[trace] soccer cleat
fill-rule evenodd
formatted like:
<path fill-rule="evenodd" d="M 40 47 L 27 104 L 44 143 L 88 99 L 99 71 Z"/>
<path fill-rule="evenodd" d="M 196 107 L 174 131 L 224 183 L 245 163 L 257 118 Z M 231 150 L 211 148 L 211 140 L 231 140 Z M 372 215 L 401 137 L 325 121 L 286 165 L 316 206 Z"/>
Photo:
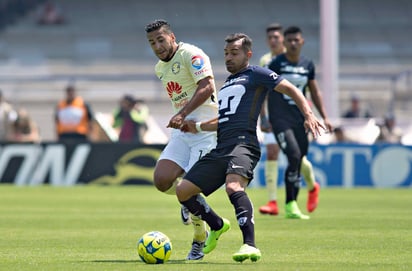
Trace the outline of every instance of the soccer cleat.
<path fill-rule="evenodd" d="M 317 207 L 319 201 L 319 197 L 320 185 L 316 182 L 315 181 L 314 188 L 314 189 L 308 192 L 307 207 L 308 212 L 313 212 Z"/>
<path fill-rule="evenodd" d="M 309 219 L 310 217 L 306 215 L 302 214 L 298 206 L 296 201 L 292 201 L 288 203 L 287 203 L 285 207 L 285 217 L 289 219 Z"/>
<path fill-rule="evenodd" d="M 254 262 L 258 261 L 261 257 L 261 253 L 260 250 L 254 247 L 247 244 L 243 244 L 245 245 L 242 245 L 238 252 L 234 253 L 232 256 L 233 260 L 237 261 L 238 262 L 242 262 L 245 260 L 249 259 L 253 262 Z"/>
<path fill-rule="evenodd" d="M 181 218 L 182 222 L 184 225 L 188 225 L 192 224 L 192 220 L 190 215 L 190 211 L 183 205 L 181 205 Z"/>
<path fill-rule="evenodd" d="M 203 248 L 204 248 L 205 242 L 201 242 L 193 240 L 192 245 L 192 247 L 189 253 L 186 258 L 186 260 L 200 260 L 204 257 Z"/>
<path fill-rule="evenodd" d="M 259 208 L 259 212 L 262 214 L 278 215 L 278 208 L 276 200 L 271 200 L 273 201 L 269 201 L 266 205 L 264 205 Z"/>
<path fill-rule="evenodd" d="M 224 218 L 222 218 L 223 220 L 223 225 L 221 229 L 216 231 L 211 230 L 206 240 L 203 250 L 204 253 L 207 254 L 211 252 L 216 247 L 217 243 L 218 240 L 221 235 L 229 230 L 231 226 L 230 223 L 230 221 Z"/>

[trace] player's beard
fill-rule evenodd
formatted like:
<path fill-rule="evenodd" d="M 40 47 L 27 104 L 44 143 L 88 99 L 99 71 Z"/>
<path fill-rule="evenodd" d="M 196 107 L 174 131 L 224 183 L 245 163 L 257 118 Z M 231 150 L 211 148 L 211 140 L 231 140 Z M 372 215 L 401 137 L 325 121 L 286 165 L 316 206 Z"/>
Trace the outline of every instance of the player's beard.
<path fill-rule="evenodd" d="M 163 58 L 163 59 L 159 57 L 162 61 L 167 62 L 171 60 L 176 52 L 178 48 L 178 46 L 175 51 L 174 48 L 173 43 L 171 43 L 169 48 L 171 48 L 167 50 L 168 53 L 166 57 Z"/>

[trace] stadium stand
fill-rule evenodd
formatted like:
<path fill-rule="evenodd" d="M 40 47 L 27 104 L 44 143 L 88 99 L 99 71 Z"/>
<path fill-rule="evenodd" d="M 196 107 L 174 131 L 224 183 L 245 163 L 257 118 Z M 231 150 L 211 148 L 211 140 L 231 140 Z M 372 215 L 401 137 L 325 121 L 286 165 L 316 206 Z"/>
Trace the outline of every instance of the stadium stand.
<path fill-rule="evenodd" d="M 266 25 L 276 20 L 286 26 L 294 24 L 301 26 L 306 38 L 304 53 L 314 59 L 316 63 L 320 63 L 319 0 L 279 0 L 241 1 L 234 5 L 227 1 L 210 0 L 201 9 L 198 2 L 185 0 L 180 1 L 118 0 L 56 0 L 67 18 L 67 24 L 52 26 L 40 26 L 35 23 L 39 5 L 30 5 L 31 10 L 0 30 L 0 86 L 15 103 L 33 108 L 36 121 L 43 124 L 53 109 L 44 110 L 46 104 L 52 104 L 60 98 L 61 90 L 69 80 L 75 80 L 84 97 L 88 98 L 97 110 L 110 111 L 119 97 L 132 90 L 139 96 L 145 97 L 149 105 L 160 109 L 158 119 L 164 118 L 161 114 L 169 111 L 169 104 L 165 101 L 160 84 L 154 77 L 152 70 L 156 60 L 147 44 L 144 31 L 146 23 L 157 18 L 164 18 L 170 21 L 178 38 L 201 46 L 211 56 L 219 86 L 226 75 L 222 57 L 223 39 L 230 32 L 247 32 L 254 41 L 255 58 L 251 61 L 258 63 L 258 57 L 267 51 L 263 34 Z M 412 69 L 412 52 L 409 47 L 411 41 L 409 32 L 412 27 L 412 2 L 405 0 L 360 1 L 354 0 L 340 1 L 339 17 L 340 105 L 343 110 L 348 103 L 351 93 L 355 91 L 367 102 L 376 116 L 382 116 L 390 107 L 394 108 L 400 120 L 411 113 L 412 96 L 408 82 L 411 75 L 407 71 Z M 53 138 L 52 133 L 46 132 L 51 129 L 43 126 L 44 138 Z M 318 64 L 318 70 L 321 77 L 321 68 Z"/>

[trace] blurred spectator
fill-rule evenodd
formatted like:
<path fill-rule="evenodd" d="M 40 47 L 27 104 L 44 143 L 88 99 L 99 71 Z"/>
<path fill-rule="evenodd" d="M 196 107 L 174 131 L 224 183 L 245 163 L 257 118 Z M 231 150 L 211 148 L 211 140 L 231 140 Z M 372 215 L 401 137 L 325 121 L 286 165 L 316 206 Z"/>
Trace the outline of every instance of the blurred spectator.
<path fill-rule="evenodd" d="M 56 4 L 49 1 L 47 1 L 41 8 L 40 13 L 38 17 L 37 23 L 41 25 L 52 25 L 61 24 L 65 23 L 66 20 L 61 10 Z"/>
<path fill-rule="evenodd" d="M 376 140 L 376 143 L 401 143 L 401 139 L 403 135 L 403 134 L 402 130 L 398 127 L 396 125 L 396 120 L 394 115 L 392 114 L 386 114 L 383 122 L 380 126 L 380 131 L 379 135 Z"/>
<path fill-rule="evenodd" d="M 1 90 L 0 91 L 0 141 L 4 141 L 7 139 L 7 135 L 9 131 L 11 122 L 12 119 L 15 118 L 15 113 L 11 104 L 6 101 Z"/>
<path fill-rule="evenodd" d="M 344 128 L 341 126 L 338 126 L 333 129 L 334 137 L 333 142 L 336 143 L 354 143 L 355 141 L 346 135 Z"/>
<path fill-rule="evenodd" d="M 136 142 L 143 143 L 144 134 L 147 130 L 147 126 L 146 122 L 149 113 L 147 105 L 145 104 L 143 100 L 137 100 L 131 95 L 125 95 L 120 102 L 120 106 L 113 112 L 114 122 L 113 127 L 119 129 L 119 141 L 124 142 Z"/>
<path fill-rule="evenodd" d="M 349 109 L 344 113 L 343 117 L 346 118 L 371 118 L 372 116 L 372 114 L 367 110 L 362 110 L 360 106 L 360 101 L 359 97 L 355 94 L 354 93 L 351 97 L 351 105 Z"/>
<path fill-rule="evenodd" d="M 92 125 L 93 115 L 90 106 L 84 101 L 82 97 L 76 95 L 76 90 L 74 86 L 70 85 L 66 87 L 66 98 L 60 101 L 56 109 L 55 120 L 56 127 L 57 137 L 59 141 L 72 142 L 81 142 L 87 141 L 90 134 L 92 130 Z"/>
<path fill-rule="evenodd" d="M 8 141 L 13 142 L 19 142 L 36 143 L 40 142 L 40 135 L 37 126 L 28 113 L 25 109 L 19 109 L 17 113 L 17 117 L 12 123 L 11 128 L 8 133 L 7 137 Z"/>

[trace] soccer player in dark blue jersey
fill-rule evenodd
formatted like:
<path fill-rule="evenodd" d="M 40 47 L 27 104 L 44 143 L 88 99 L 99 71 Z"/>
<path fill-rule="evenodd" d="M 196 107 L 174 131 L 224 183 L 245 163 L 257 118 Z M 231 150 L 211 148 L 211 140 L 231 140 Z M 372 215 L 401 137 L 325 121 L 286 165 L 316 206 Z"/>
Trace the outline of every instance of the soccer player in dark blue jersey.
<path fill-rule="evenodd" d="M 287 157 L 288 163 L 285 173 L 286 199 L 285 213 L 286 218 L 307 219 L 310 217 L 301 213 L 297 204 L 297 200 L 300 184 L 300 172 L 303 157 L 307 154 L 309 143 L 306 129 L 304 126 L 305 117 L 301 113 L 300 108 L 291 97 L 278 92 L 271 92 L 268 96 L 268 109 L 270 122 L 278 143 L 280 147 Z M 301 49 L 304 43 L 301 28 L 293 26 L 284 31 L 284 42 L 286 49 L 286 53 L 279 55 L 269 64 L 269 68 L 295 85 L 304 96 L 306 93 L 306 89 L 309 89 L 313 102 L 322 118 L 326 128 L 330 132 L 332 132 L 332 126 L 327 117 L 326 111 L 323 104 L 321 94 L 315 76 L 315 66 L 311 60 L 301 55 Z M 316 208 L 318 197 L 319 186 L 315 182 L 315 186 L 309 194 L 308 205 L 308 211 L 312 211 Z"/>
<path fill-rule="evenodd" d="M 258 261 L 262 254 L 255 244 L 254 221 L 253 206 L 245 191 L 246 188 L 253 177 L 253 171 L 260 158 L 260 148 L 256 132 L 257 122 L 261 107 L 266 95 L 270 91 L 274 91 L 291 96 L 305 117 L 305 126 L 307 130 L 312 132 L 315 137 L 319 135 L 323 126 L 314 115 L 301 91 L 288 81 L 279 76 L 271 70 L 257 66 L 249 66 L 249 60 L 252 55 L 252 41 L 247 35 L 239 33 L 227 36 L 224 51 L 226 68 L 231 74 L 226 80 L 218 94 L 219 111 L 218 118 L 204 122 L 186 121 L 181 130 L 192 132 L 217 130 L 218 136 L 216 148 L 195 163 L 176 188 L 176 194 L 180 202 L 189 209 L 192 214 L 197 215 L 207 222 L 211 230 L 204 247 L 204 253 L 209 253 L 217 246 L 217 241 L 222 234 L 230 229 L 230 221 L 217 215 L 200 194 L 209 195 L 224 185 L 229 198 L 234 207 L 237 221 L 243 236 L 243 244 L 237 252 L 232 256 L 235 261 L 241 262 L 247 259 Z"/>

